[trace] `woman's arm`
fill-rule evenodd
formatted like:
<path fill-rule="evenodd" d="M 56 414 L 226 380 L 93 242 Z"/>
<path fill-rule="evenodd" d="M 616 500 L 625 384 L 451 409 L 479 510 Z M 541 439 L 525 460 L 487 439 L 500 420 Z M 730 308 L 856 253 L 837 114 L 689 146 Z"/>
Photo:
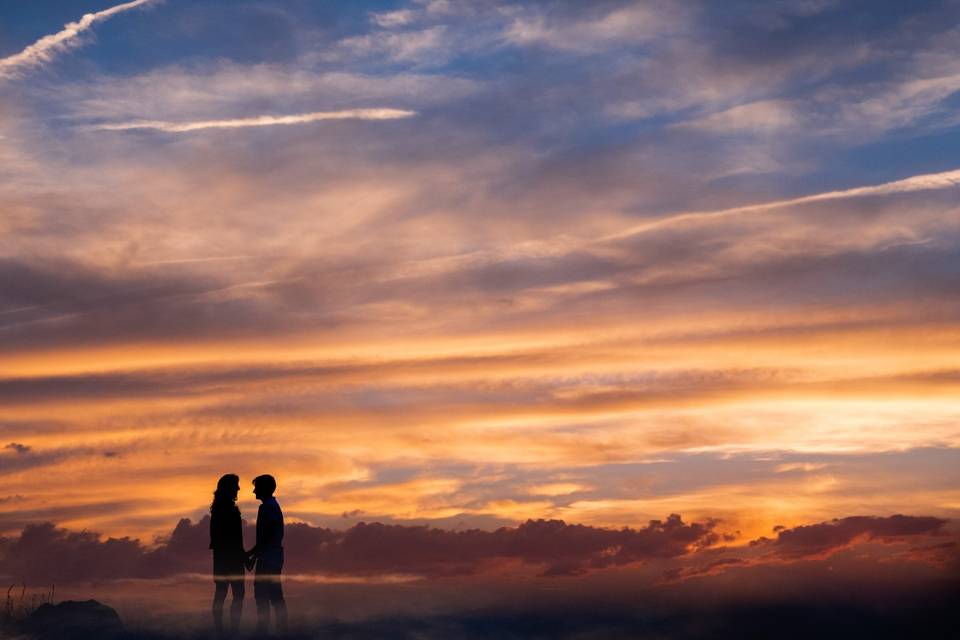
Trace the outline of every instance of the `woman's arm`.
<path fill-rule="evenodd" d="M 216 521 L 216 517 L 214 513 L 211 513 L 209 525 L 210 538 L 210 542 L 209 546 L 210 550 L 215 548 L 215 543 L 217 540 Z"/>

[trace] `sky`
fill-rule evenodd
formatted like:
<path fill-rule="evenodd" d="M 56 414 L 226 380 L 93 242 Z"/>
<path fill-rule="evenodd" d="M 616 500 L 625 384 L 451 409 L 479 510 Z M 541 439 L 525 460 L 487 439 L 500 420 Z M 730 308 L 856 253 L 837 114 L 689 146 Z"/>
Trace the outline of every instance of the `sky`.
<path fill-rule="evenodd" d="M 0 529 L 4 550 L 43 534 L 63 545 L 129 537 L 132 573 L 202 520 L 220 474 L 241 475 L 241 511 L 250 520 L 257 504 L 246 489 L 255 474 L 273 473 L 288 523 L 335 537 L 382 526 L 431 525 L 443 536 L 477 528 L 474 552 L 449 551 L 472 567 L 493 558 L 537 565 L 550 575 L 685 557 L 722 545 L 736 556 L 662 568 L 667 581 L 759 563 L 825 557 L 856 542 L 934 566 L 947 547 L 913 545 L 916 536 L 941 542 L 960 514 L 960 302 L 960 4 L 954 0 L 773 0 L 766 2 L 489 1 L 331 2 L 243 0 L 46 0 L 4 3 L 0 15 Z M 502 550 L 484 537 L 498 530 L 521 534 L 526 521 L 557 520 L 599 537 L 623 528 L 655 543 L 602 542 L 551 560 Z M 791 555 L 791 531 L 827 533 L 832 544 Z M 335 558 L 308 565 L 311 570 L 369 570 Z M 383 571 L 428 571 L 416 563 Z"/>

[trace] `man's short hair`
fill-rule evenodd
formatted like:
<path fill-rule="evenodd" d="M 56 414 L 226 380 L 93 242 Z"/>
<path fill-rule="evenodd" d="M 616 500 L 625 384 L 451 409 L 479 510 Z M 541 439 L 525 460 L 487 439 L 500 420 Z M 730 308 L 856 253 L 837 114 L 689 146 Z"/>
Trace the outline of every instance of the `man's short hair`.
<path fill-rule="evenodd" d="M 271 495 L 275 492 L 277 484 L 275 478 L 271 475 L 266 474 L 255 477 L 252 482 L 254 486 L 259 489 L 263 489 Z"/>

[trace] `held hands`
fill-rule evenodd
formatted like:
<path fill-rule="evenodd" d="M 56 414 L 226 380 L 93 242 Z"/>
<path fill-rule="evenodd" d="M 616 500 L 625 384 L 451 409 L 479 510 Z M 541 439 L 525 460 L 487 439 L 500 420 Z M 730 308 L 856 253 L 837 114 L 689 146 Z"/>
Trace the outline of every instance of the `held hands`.
<path fill-rule="evenodd" d="M 256 560 L 256 556 L 255 552 L 251 551 L 247 553 L 246 558 L 244 562 L 244 565 L 247 571 L 252 571 L 254 568 Z"/>

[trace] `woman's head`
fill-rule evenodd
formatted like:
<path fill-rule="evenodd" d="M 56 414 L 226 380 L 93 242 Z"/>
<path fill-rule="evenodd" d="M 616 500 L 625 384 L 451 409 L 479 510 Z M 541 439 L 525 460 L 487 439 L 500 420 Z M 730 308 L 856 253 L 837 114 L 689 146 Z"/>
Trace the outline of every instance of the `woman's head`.
<path fill-rule="evenodd" d="M 234 474 L 225 474 L 218 480 L 216 489 L 214 493 L 214 499 L 211 505 L 211 510 L 220 505 L 233 505 L 237 498 L 240 487 L 239 484 L 239 477 Z"/>

